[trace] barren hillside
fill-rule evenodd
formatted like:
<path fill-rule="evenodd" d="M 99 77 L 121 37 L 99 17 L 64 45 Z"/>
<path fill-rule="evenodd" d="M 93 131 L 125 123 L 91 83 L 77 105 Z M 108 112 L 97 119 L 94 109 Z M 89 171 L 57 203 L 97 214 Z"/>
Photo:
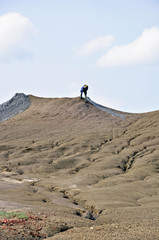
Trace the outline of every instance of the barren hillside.
<path fill-rule="evenodd" d="M 24 111 L 7 120 L 0 123 L 0 186 L 1 192 L 0 196 L 1 210 L 12 210 L 35 211 L 49 214 L 51 220 L 68 226 L 62 233 L 62 230 L 48 234 L 48 227 L 45 232 L 46 236 L 40 239 L 111 239 L 159 239 L 159 132 L 159 111 L 142 114 L 135 114 L 121 113 L 108 108 L 106 112 L 89 103 L 85 104 L 80 98 L 58 98 L 48 99 L 29 96 L 30 106 Z M 0 235 L 4 234 L 0 228 Z M 28 240 L 37 238 L 24 238 Z"/>

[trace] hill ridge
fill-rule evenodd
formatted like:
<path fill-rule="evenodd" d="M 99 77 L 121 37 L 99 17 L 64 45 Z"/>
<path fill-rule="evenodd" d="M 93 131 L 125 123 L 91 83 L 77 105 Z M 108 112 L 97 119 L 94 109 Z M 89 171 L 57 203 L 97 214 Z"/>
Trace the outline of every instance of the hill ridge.
<path fill-rule="evenodd" d="M 34 98 L 48 100 L 67 99 L 67 100 L 70 99 L 71 100 L 76 98 L 62 97 L 64 98 L 46 98 L 38 97 L 31 95 L 26 95 L 23 93 L 16 93 L 11 99 L 1 104 L 0 105 L 0 122 L 2 122 L 11 118 L 22 112 L 23 112 L 31 106 L 31 103 L 30 98 Z M 92 104 L 92 105 L 101 110 L 110 114 L 115 117 L 120 117 L 123 121 L 125 118 L 129 113 L 124 112 L 109 108 L 101 105 L 95 102 L 88 97 L 88 103 Z"/>
<path fill-rule="evenodd" d="M 138 239 L 158 239 L 159 193 L 158 189 L 159 175 L 159 111 L 142 114 L 126 114 L 126 118 L 122 119 L 107 112 L 103 111 L 90 103 L 86 104 L 80 97 L 74 98 L 40 98 L 29 95 L 30 105 L 27 110 L 6 121 L 1 122 L 0 127 L 0 192 L 2 193 L 0 197 L 1 209 L 22 209 L 27 209 L 28 206 L 38 212 L 42 210 L 52 216 L 54 211 L 55 219 L 63 223 L 64 215 L 67 223 L 71 223 L 71 226 L 85 227 L 89 225 L 96 224 L 104 226 L 107 228 L 108 224 L 115 223 L 119 232 L 123 232 L 123 226 L 129 226 L 139 233 L 143 231 L 150 230 L 151 238 L 145 238 L 141 237 Z M 133 238 L 131 238 L 131 232 L 124 237 L 119 239 L 136 239 L 136 231 Z M 99 239 L 99 237 L 95 234 L 93 239 Z M 108 240 L 114 239 L 112 237 L 108 237 Z M 106 239 L 104 235 L 102 239 Z"/>

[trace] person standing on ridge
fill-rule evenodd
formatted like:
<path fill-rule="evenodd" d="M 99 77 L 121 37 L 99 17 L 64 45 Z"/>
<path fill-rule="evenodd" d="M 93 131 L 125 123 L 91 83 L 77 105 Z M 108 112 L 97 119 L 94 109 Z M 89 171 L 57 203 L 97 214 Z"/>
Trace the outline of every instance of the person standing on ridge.
<path fill-rule="evenodd" d="M 81 98 L 82 100 L 82 95 L 84 91 L 85 98 L 85 102 L 87 102 L 87 95 L 88 85 L 85 84 L 81 89 L 80 91 L 81 93 Z"/>

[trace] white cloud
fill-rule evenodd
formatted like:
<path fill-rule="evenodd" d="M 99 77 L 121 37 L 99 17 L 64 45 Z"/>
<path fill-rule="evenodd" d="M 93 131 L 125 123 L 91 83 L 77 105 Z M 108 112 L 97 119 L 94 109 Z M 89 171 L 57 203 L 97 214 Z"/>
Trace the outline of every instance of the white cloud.
<path fill-rule="evenodd" d="M 112 48 L 104 55 L 97 61 L 97 65 L 100 66 L 104 67 L 125 66 L 137 65 L 139 64 L 152 63 L 157 60 L 159 60 L 159 28 L 155 27 L 151 27 L 153 28 L 145 29 L 143 32 L 139 38 L 138 38 L 134 41 L 126 45 L 116 46 Z"/>
<path fill-rule="evenodd" d="M 111 46 L 114 40 L 114 37 L 111 35 L 107 35 L 109 36 L 102 36 L 92 40 L 91 41 L 86 43 L 83 46 L 82 45 L 78 51 L 78 55 L 81 56 L 87 56 L 96 51 L 101 49 L 105 49 L 104 50 Z"/>
<path fill-rule="evenodd" d="M 23 16 L 18 13 L 10 13 L 0 16 L 0 60 L 8 60 L 12 58 L 17 58 L 17 56 L 24 55 L 24 50 L 27 44 L 28 40 L 29 40 L 35 35 L 35 31 L 33 26 L 29 19 Z"/>

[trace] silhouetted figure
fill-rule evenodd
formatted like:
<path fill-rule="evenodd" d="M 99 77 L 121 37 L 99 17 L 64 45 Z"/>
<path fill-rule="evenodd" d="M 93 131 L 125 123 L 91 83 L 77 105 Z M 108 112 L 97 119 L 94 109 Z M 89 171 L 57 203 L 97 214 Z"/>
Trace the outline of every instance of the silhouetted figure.
<path fill-rule="evenodd" d="M 80 91 L 81 93 L 81 98 L 82 100 L 82 95 L 84 92 L 85 98 L 85 102 L 87 102 L 87 97 L 88 85 L 84 85 L 81 89 Z"/>

